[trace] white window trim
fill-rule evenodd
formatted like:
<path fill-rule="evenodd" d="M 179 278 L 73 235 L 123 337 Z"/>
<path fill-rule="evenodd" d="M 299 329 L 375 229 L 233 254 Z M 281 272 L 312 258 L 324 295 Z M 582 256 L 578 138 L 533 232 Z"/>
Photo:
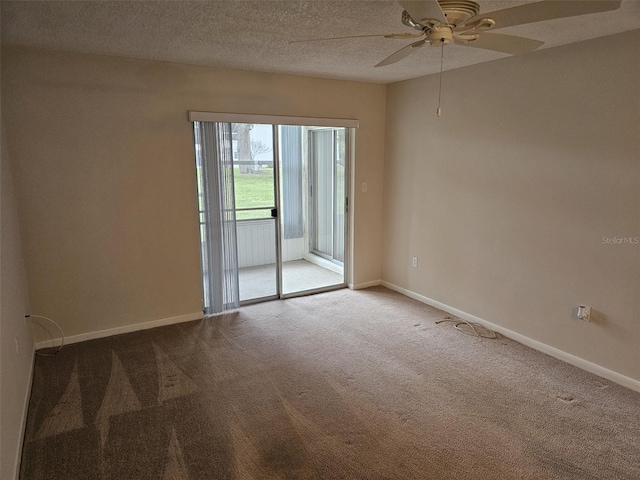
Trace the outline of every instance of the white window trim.
<path fill-rule="evenodd" d="M 208 112 L 189 111 L 189 122 L 211 122 L 234 123 L 266 124 L 275 125 L 287 125 L 310 126 L 333 127 L 359 128 L 359 120 L 353 119 L 345 119 L 306 117 L 248 114 L 222 113 Z"/>

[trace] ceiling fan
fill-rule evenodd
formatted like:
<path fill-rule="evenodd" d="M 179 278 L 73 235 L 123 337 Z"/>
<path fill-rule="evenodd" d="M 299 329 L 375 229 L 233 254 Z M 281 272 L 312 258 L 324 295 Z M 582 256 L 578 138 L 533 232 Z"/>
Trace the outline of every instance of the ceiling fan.
<path fill-rule="evenodd" d="M 444 46 L 452 41 L 456 44 L 516 55 L 532 51 L 543 45 L 542 41 L 517 36 L 488 32 L 511 26 L 614 10 L 620 7 L 621 0 L 545 0 L 481 14 L 479 4 L 472 0 L 406 0 L 397 2 L 404 8 L 402 15 L 402 23 L 416 30 L 416 33 L 405 33 L 381 35 L 368 35 L 315 40 L 329 40 L 366 37 L 381 37 L 396 39 L 420 38 L 387 57 L 374 67 L 381 67 L 395 63 L 403 59 L 419 48 L 427 44 L 433 46 Z"/>

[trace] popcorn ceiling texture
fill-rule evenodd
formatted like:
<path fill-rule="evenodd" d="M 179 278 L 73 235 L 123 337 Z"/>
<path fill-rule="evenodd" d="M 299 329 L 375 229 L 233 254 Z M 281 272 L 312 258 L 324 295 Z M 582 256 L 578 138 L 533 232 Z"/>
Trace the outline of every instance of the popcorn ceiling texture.
<path fill-rule="evenodd" d="M 60 50 L 130 57 L 199 65 L 383 83 L 393 82 L 435 73 L 439 70 L 440 49 L 424 47 L 396 65 L 378 68 L 372 66 L 411 41 L 380 38 L 363 38 L 304 43 L 289 42 L 317 38 L 414 32 L 400 22 L 402 7 L 394 0 L 376 1 L 259 1 L 228 0 L 196 2 L 105 2 L 101 1 L 81 2 L 2 2 L 2 44 L 33 46 Z M 623 0 L 621 8 L 615 11 L 507 28 L 499 31 L 544 41 L 547 48 L 640 28 L 640 1 Z M 449 44 L 446 48 L 444 66 L 446 70 L 502 58 L 509 55 Z M 480 0 L 481 14 L 528 2 L 524 1 Z"/>

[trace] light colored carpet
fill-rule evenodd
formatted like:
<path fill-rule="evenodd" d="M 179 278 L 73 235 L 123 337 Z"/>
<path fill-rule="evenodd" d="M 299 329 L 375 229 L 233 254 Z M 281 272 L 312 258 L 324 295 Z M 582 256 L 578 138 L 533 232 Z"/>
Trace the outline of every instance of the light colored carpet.
<path fill-rule="evenodd" d="M 28 418 L 21 477 L 26 480 L 53 479 L 353 479 L 640 479 L 640 395 L 507 339 L 489 340 L 465 336 L 448 323 L 434 324 L 446 314 L 380 287 L 361 291 L 341 290 L 318 295 L 254 305 L 229 315 L 71 345 L 55 357 L 38 357 Z"/>

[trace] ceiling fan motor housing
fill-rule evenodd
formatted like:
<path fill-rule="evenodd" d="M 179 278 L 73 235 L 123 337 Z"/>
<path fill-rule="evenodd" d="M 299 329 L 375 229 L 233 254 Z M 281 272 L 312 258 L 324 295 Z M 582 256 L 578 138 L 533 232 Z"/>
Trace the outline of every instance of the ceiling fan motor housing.
<path fill-rule="evenodd" d="M 477 2 L 470 0 L 437 0 L 449 24 L 454 27 L 462 25 L 464 22 L 478 14 L 480 8 Z"/>

